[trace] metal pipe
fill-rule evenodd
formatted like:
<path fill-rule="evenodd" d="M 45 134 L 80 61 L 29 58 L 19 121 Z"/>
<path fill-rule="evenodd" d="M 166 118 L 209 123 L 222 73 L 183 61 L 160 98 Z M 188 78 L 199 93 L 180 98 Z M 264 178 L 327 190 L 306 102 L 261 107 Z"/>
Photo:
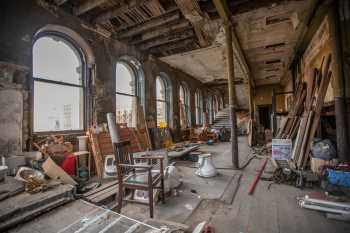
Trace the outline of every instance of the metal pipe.
<path fill-rule="evenodd" d="M 342 210 L 319 206 L 305 203 L 305 201 L 304 200 L 300 200 L 299 203 L 300 206 L 304 208 L 309 209 L 320 211 L 331 213 L 344 214 L 349 215 L 350 213 L 349 211 Z"/>
<path fill-rule="evenodd" d="M 254 178 L 253 182 L 250 186 L 248 192 L 249 195 L 252 195 L 258 182 L 259 181 L 262 174 L 265 168 L 268 161 L 268 158 L 266 158 L 262 165 L 261 166 L 261 167 L 258 173 Z"/>
<path fill-rule="evenodd" d="M 318 204 L 324 205 L 331 206 L 338 208 L 342 208 L 350 211 L 350 203 L 345 203 L 335 202 L 324 200 L 317 199 L 311 198 L 310 198 L 306 195 L 304 199 L 305 202 L 313 203 Z"/>

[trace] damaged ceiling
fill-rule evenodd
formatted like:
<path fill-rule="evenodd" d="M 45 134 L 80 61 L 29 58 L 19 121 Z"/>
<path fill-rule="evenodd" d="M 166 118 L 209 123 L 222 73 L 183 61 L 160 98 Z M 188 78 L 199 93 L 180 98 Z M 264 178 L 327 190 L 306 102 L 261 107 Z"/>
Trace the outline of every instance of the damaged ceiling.
<path fill-rule="evenodd" d="M 180 69 L 205 83 L 216 84 L 225 84 L 226 76 L 226 70 L 222 24 L 218 14 L 211 0 L 76 0 L 46 0 L 60 7 L 94 26 L 96 30 L 106 35 L 134 46 L 146 54 L 151 54 L 174 67 Z M 313 6 L 313 0 L 237 0 L 227 2 L 233 18 L 235 32 L 247 64 L 257 86 L 272 84 L 278 84 L 286 71 L 293 55 L 294 49 L 304 28 Z M 237 47 L 235 45 L 235 83 L 247 83 L 247 72 L 242 65 L 242 58 L 238 60 Z"/>
<path fill-rule="evenodd" d="M 232 16 L 235 26 L 235 31 L 255 82 L 256 86 L 272 84 L 278 84 L 286 71 L 293 55 L 294 49 L 303 30 L 308 15 L 310 14 L 312 6 L 312 1 L 286 1 L 279 3 L 271 3 L 266 6 Z M 190 74 L 196 78 L 204 82 L 215 82 L 221 79 L 226 79 L 226 67 L 224 55 L 224 45 L 222 29 L 214 41 L 213 45 L 207 48 L 198 49 L 190 52 L 163 57 L 161 59 L 174 67 L 179 68 Z M 235 80 L 239 82 L 240 80 L 244 79 L 244 73 L 241 66 L 236 51 L 235 56 Z"/>

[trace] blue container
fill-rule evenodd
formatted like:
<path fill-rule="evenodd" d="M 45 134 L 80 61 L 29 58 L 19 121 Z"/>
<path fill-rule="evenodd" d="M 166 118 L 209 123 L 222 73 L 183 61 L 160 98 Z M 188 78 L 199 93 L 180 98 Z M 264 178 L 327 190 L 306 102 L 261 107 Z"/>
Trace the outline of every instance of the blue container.
<path fill-rule="evenodd" d="M 336 185 L 342 186 L 350 188 L 350 172 L 338 171 L 339 170 L 328 169 L 328 179 L 331 184 Z"/>

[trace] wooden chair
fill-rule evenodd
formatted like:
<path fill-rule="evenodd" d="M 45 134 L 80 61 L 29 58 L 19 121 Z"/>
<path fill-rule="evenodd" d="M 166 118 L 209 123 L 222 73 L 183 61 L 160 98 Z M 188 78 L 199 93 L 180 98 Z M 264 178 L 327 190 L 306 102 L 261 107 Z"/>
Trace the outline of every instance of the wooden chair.
<path fill-rule="evenodd" d="M 143 190 L 148 191 L 150 213 L 150 217 L 153 218 L 153 209 L 154 205 L 153 194 L 153 189 L 160 189 L 161 193 L 162 203 L 165 203 L 164 180 L 163 156 L 148 156 L 136 159 L 139 160 L 147 161 L 147 165 L 139 165 L 135 163 L 132 153 L 129 152 L 130 141 L 123 141 L 118 143 L 114 143 L 114 151 L 116 164 L 117 168 L 118 178 L 118 187 L 119 187 L 117 199 L 118 199 L 118 203 L 117 212 L 120 213 L 122 206 L 124 191 L 124 189 L 132 189 L 132 195 L 131 199 L 135 198 L 134 197 L 135 190 Z M 160 163 L 160 167 L 159 171 L 155 171 L 152 166 L 157 159 Z M 157 185 L 160 183 L 160 186 Z"/>

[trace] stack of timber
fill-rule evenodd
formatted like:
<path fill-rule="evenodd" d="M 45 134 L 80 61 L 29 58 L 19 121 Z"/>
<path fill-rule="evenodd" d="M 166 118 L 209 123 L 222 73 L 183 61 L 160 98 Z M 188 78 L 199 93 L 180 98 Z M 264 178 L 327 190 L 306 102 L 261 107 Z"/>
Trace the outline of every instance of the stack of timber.
<path fill-rule="evenodd" d="M 95 164 L 95 166 L 98 177 L 102 178 L 103 177 L 104 165 L 105 156 L 108 155 L 113 154 L 113 148 L 111 138 L 109 133 L 107 132 L 102 132 L 98 133 L 93 130 L 95 129 L 89 129 L 88 134 L 90 145 Z"/>
<path fill-rule="evenodd" d="M 126 140 L 130 141 L 130 152 L 134 153 L 139 152 L 151 150 L 152 148 L 151 140 L 148 127 L 145 118 L 144 112 L 141 106 L 139 104 L 138 111 L 138 121 L 137 128 L 128 127 L 126 123 L 117 124 L 117 129 L 121 142 Z M 92 128 L 87 132 L 89 138 L 90 146 L 94 160 L 96 169 L 97 175 L 102 178 L 104 170 L 104 163 L 106 155 L 113 155 L 113 147 L 110 134 L 105 126 L 100 129 Z"/>
<path fill-rule="evenodd" d="M 331 79 L 332 73 L 329 69 L 331 64 L 332 58 L 331 54 L 326 57 L 324 57 L 320 68 L 312 70 L 308 74 L 310 77 L 310 81 L 307 86 L 303 82 L 297 89 L 295 101 L 293 105 L 293 109 L 289 112 L 288 116 L 282 123 L 277 135 L 277 138 L 288 139 L 294 140 L 291 162 L 292 160 L 292 166 L 297 169 L 305 169 L 308 161 L 312 143 L 316 132 L 319 126 L 321 113 L 328 87 Z"/>

